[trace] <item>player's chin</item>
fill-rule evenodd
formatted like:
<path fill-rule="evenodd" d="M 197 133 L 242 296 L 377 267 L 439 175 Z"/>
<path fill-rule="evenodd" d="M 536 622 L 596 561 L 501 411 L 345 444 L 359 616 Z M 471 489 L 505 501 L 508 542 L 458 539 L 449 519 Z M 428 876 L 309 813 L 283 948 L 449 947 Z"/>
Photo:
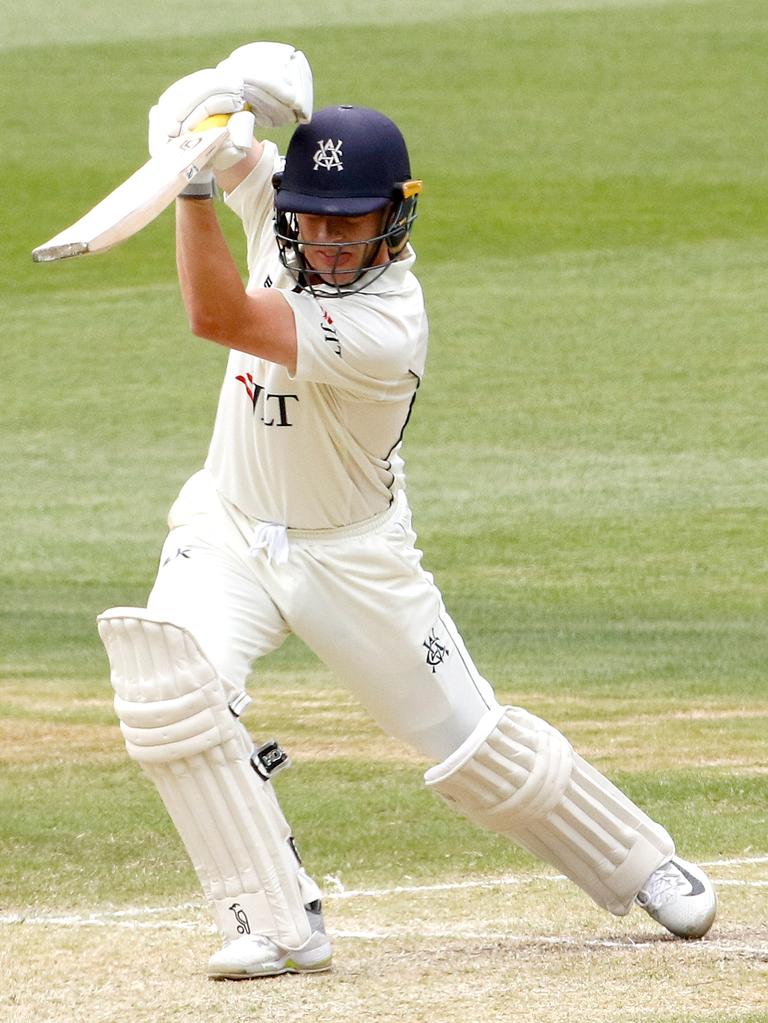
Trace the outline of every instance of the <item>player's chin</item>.
<path fill-rule="evenodd" d="M 338 267 L 332 268 L 326 268 L 319 266 L 312 267 L 314 276 L 318 277 L 323 283 L 339 286 L 343 286 L 354 282 L 360 274 L 361 268 L 356 266 L 346 269 Z"/>

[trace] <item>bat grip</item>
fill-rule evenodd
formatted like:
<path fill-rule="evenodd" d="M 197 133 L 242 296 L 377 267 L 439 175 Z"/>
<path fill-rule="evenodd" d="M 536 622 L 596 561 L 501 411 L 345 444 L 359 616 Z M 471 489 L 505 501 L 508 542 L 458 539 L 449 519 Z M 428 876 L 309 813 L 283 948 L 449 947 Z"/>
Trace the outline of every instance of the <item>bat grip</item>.
<path fill-rule="evenodd" d="M 231 116 L 230 114 L 215 114 L 207 117 L 193 128 L 194 132 L 202 132 L 214 128 L 226 126 Z"/>
<path fill-rule="evenodd" d="M 202 132 L 214 128 L 225 127 L 233 115 L 225 113 L 218 113 L 207 117 L 194 127 L 193 131 L 198 132 Z M 252 109 L 251 105 L 246 103 L 243 108 L 244 110 L 251 111 Z"/>

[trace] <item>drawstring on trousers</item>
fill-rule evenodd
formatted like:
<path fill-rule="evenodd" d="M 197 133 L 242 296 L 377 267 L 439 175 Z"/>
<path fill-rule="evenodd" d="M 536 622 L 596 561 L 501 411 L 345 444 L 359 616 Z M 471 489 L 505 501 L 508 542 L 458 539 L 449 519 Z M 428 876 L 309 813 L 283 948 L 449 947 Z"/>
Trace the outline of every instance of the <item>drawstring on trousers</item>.
<path fill-rule="evenodd" d="M 269 564 L 280 565 L 285 564 L 288 560 L 290 550 L 286 526 L 276 523 L 265 522 L 260 524 L 254 532 L 251 545 L 249 549 L 249 555 L 256 557 L 261 551 L 265 551 Z"/>

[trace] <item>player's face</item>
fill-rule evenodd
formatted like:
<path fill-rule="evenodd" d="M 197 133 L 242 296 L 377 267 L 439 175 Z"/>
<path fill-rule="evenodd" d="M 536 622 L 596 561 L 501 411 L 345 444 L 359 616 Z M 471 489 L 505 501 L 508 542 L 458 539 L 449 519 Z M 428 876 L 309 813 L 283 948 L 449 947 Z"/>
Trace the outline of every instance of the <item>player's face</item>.
<path fill-rule="evenodd" d="M 305 261 L 324 282 L 342 285 L 353 281 L 364 267 L 380 265 L 388 259 L 386 248 L 381 241 L 369 241 L 382 234 L 387 210 L 378 210 L 361 216 L 331 216 L 311 214 L 297 214 L 299 237 Z"/>

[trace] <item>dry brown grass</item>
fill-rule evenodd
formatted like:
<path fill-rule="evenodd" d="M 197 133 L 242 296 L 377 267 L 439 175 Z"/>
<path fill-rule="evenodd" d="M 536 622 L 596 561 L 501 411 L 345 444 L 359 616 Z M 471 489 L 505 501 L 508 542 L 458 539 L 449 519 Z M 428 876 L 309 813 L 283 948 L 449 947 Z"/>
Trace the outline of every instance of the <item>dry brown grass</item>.
<path fill-rule="evenodd" d="M 768 863 L 754 850 L 755 861 L 714 865 L 710 872 L 720 881 L 720 914 L 711 936 L 700 942 L 673 942 L 637 909 L 624 920 L 605 915 L 574 887 L 546 872 L 464 886 L 408 891 L 330 892 L 325 905 L 335 948 L 335 968 L 327 975 L 282 978 L 239 984 L 213 984 L 205 978 L 205 961 L 218 942 L 202 905 L 126 914 L 124 909 L 87 919 L 46 916 L 15 924 L 0 916 L 0 1023 L 106 1023 L 140 1020 L 144 1023 L 201 1023 L 218 1018 L 233 1023 L 278 1017 L 292 1023 L 464 1023 L 526 1020 L 538 1023 L 696 1023 L 768 1019 Z M 700 706 L 679 729 L 680 712 L 669 706 L 650 709 L 646 721 L 619 700 L 601 705 L 602 720 L 595 720 L 581 700 L 568 697 L 549 716 L 564 725 L 577 746 L 603 766 L 627 769 L 702 761 L 703 752 L 718 753 L 717 728 L 730 728 L 730 743 L 722 751 L 730 772 L 753 774 L 762 767 L 760 728 L 740 728 L 739 722 L 768 716 L 768 704 L 743 706 L 725 701 Z M 420 760 L 378 732 L 346 692 L 324 685 L 313 691 L 284 684 L 257 697 L 257 706 L 248 713 L 264 735 L 273 730 L 298 759 L 343 756 L 416 763 Z M 13 713 L 0 720 L 0 748 L 6 764 L 84 762 L 96 765 L 124 758 L 119 731 L 109 712 L 109 698 L 77 701 L 42 692 L 38 709 L 31 705 L 29 692 L 11 687 L 3 695 Z M 642 741 L 651 728 L 653 743 Z"/>
<path fill-rule="evenodd" d="M 768 864 L 715 866 L 716 877 L 740 883 L 722 885 L 719 921 L 708 939 L 698 942 L 672 941 L 637 910 L 621 921 L 606 916 L 570 885 L 551 877 L 532 877 L 490 886 L 437 891 L 340 893 L 327 899 L 328 924 L 335 937 L 335 966 L 331 974 L 220 984 L 205 979 L 205 962 L 217 942 L 202 906 L 134 916 L 102 916 L 99 926 L 82 921 L 5 924 L 2 928 L 0 1019 L 3 1023 L 40 1023 L 87 1020 L 94 1023 L 140 1019 L 146 1023 L 241 1021 L 277 1017 L 296 1023 L 345 1023 L 370 1019 L 386 1023 L 462 1023 L 479 1020 L 535 1020 L 544 1023 L 606 1023 L 679 1020 L 713 1021 L 768 1018 L 768 936 L 765 925 L 765 887 L 749 886 L 745 881 L 764 881 Z"/>

